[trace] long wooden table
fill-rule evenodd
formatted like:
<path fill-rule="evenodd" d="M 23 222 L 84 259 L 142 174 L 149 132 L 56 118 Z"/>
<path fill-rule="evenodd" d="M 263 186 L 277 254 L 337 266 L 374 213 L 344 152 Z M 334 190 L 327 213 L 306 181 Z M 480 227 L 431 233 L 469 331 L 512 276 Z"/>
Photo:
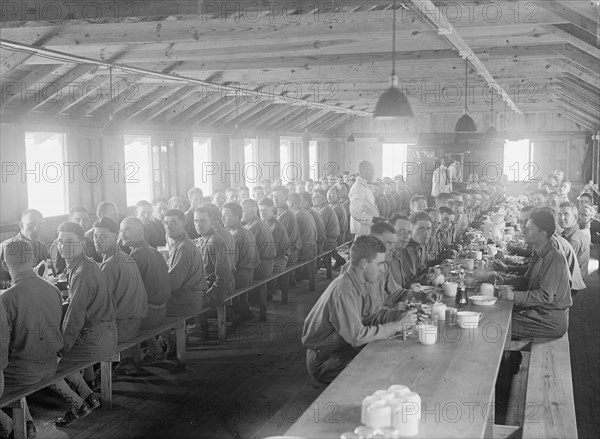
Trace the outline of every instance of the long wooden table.
<path fill-rule="evenodd" d="M 507 336 L 510 341 L 510 324 L 513 302 L 498 300 L 494 306 L 469 306 L 465 309 L 482 312 L 483 316 L 478 328 L 466 330 L 455 326 L 446 328 L 440 323 L 439 342 L 428 346 L 419 344 L 416 334 L 405 340 L 398 338 L 369 343 L 348 366 L 323 392 L 288 431 L 286 435 L 310 438 L 339 438 L 342 433 L 352 430 L 361 423 L 361 405 L 363 398 L 380 389 L 385 389 L 394 384 L 403 384 L 421 395 L 422 405 L 418 438 L 471 438 L 492 437 L 494 414 L 494 396 L 495 384 Z"/>

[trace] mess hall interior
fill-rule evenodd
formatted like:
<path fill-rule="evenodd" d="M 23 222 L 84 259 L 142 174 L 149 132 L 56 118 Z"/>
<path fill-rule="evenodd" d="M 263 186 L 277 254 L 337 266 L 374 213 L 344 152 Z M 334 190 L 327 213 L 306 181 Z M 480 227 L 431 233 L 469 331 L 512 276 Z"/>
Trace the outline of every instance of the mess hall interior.
<path fill-rule="evenodd" d="M 2 0 L 0 27 L 0 242 L 0 438 L 403 438 L 597 438 L 600 434 L 599 216 L 600 146 L 600 1 L 596 0 L 175 0 Z"/>

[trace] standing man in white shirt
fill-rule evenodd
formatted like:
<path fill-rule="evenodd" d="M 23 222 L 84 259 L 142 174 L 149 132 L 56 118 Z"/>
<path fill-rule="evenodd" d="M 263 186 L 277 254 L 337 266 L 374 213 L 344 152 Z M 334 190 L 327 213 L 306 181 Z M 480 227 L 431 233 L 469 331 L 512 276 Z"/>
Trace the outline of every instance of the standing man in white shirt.
<path fill-rule="evenodd" d="M 443 161 L 438 168 L 435 169 L 432 176 L 432 187 L 431 196 L 435 198 L 442 193 L 448 193 L 452 192 L 452 181 L 450 177 L 450 172 L 449 167 L 452 163 L 452 160 L 448 157 L 444 157 Z"/>
<path fill-rule="evenodd" d="M 372 223 L 377 222 L 384 219 L 379 217 L 379 213 L 375 203 L 373 194 L 368 184 L 374 178 L 374 171 L 373 164 L 368 161 L 364 161 L 359 164 L 359 175 L 350 189 L 349 196 L 350 204 L 349 208 L 350 212 L 350 231 L 355 235 L 355 239 L 360 236 L 369 234 L 369 229 Z"/>

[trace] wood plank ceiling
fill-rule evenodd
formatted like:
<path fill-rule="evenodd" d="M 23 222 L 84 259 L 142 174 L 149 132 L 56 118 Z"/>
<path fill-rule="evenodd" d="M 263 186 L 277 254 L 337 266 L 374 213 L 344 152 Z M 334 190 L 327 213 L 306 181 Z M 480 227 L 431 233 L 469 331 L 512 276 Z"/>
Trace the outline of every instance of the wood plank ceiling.
<path fill-rule="evenodd" d="M 0 65 L 2 96 L 2 121 L 35 114 L 59 120 L 102 126 L 114 111 L 117 120 L 158 124 L 211 127 L 228 133 L 234 126 L 299 134 L 307 127 L 312 132 L 325 133 L 345 124 L 351 116 L 371 114 L 381 93 L 388 87 L 391 68 L 392 0 L 293 0 L 289 2 L 237 0 L 207 1 L 104 0 L 68 2 L 19 0 L 2 2 Z M 598 0 L 493 0 L 449 1 L 397 0 L 397 74 L 415 112 L 461 112 L 464 105 L 464 56 L 469 54 L 469 110 L 490 111 L 490 77 L 521 112 L 559 111 L 583 127 L 595 131 L 600 128 L 600 70 L 599 9 Z M 114 68 L 114 98 L 111 110 L 109 64 L 130 68 Z M 496 92 L 496 111 L 505 109 Z M 150 76 L 142 72 L 158 72 L 164 75 Z"/>

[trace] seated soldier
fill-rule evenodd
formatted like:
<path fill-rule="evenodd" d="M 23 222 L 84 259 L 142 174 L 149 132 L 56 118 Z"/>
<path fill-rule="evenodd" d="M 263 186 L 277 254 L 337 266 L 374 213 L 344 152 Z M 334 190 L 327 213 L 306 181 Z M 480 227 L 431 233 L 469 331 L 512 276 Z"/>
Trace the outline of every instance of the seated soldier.
<path fill-rule="evenodd" d="M 238 189 L 238 202 L 240 203 L 245 200 L 250 198 L 250 191 L 248 187 L 246 186 L 240 186 Z"/>
<path fill-rule="evenodd" d="M 38 277 L 33 270 L 34 254 L 30 245 L 24 241 L 13 241 L 5 247 L 3 266 L 10 274 L 13 285 L 1 294 L 0 298 L 5 314 L 6 326 L 2 327 L 2 344 L 7 346 L 8 358 L 7 364 L 3 366 L 5 384 L 9 390 L 13 386 L 32 385 L 51 377 L 57 372 L 57 353 L 64 347 L 60 326 L 62 315 L 62 298 L 60 292 L 54 286 Z M 12 420 L 0 409 L 0 436 L 7 437 L 12 430 Z M 35 437 L 35 428 L 25 402 L 26 422 L 28 437 Z"/>
<path fill-rule="evenodd" d="M 9 243 L 16 242 L 27 242 L 33 250 L 33 267 L 37 266 L 40 262 L 50 258 L 49 250 L 45 244 L 39 240 L 43 222 L 43 215 L 38 211 L 34 209 L 28 209 L 22 213 L 19 226 L 20 230 L 18 234 L 12 238 L 6 240 L 0 244 L 0 261 L 4 260 L 4 249 Z M 0 264 L 0 288 L 5 289 L 9 288 L 11 284 L 11 280 L 10 273 Z"/>
<path fill-rule="evenodd" d="M 289 238 L 290 244 L 288 266 L 294 265 L 298 261 L 298 257 L 301 250 L 301 241 L 296 218 L 287 204 L 289 193 L 287 189 L 281 185 L 273 186 L 271 196 L 276 209 L 276 218 L 285 228 Z M 296 282 L 294 273 L 292 272 L 289 276 L 289 282 L 291 286 L 294 286 Z"/>
<path fill-rule="evenodd" d="M 325 191 L 314 190 L 312 197 L 315 210 L 321 217 L 325 227 L 325 239 L 323 247 L 323 251 L 333 251 L 337 246 L 338 237 L 340 236 L 340 228 L 338 218 L 331 207 L 327 203 L 327 196 Z M 331 255 L 327 255 L 325 263 L 327 268 L 331 262 Z"/>
<path fill-rule="evenodd" d="M 236 188 L 230 187 L 225 190 L 226 199 L 226 203 L 234 203 L 238 202 L 238 191 Z"/>
<path fill-rule="evenodd" d="M 216 205 L 220 210 L 226 202 L 226 196 L 224 192 L 215 192 L 212 197 L 212 204 Z"/>
<path fill-rule="evenodd" d="M 323 252 L 326 236 L 325 224 L 322 218 L 319 214 L 313 207 L 312 197 L 310 193 L 306 192 L 297 192 L 301 195 L 304 209 L 312 216 L 316 226 L 317 230 L 317 255 Z M 321 189 L 314 189 L 320 191 L 324 191 Z"/>
<path fill-rule="evenodd" d="M 163 222 L 165 213 L 167 209 L 168 201 L 163 197 L 155 197 L 152 201 L 152 215 L 148 222 L 148 224 L 144 226 L 144 235 L 149 246 L 155 248 L 166 246 L 166 236 Z"/>
<path fill-rule="evenodd" d="M 186 222 L 185 225 L 185 230 L 188 236 L 192 240 L 196 240 L 199 236 L 195 230 L 194 221 L 194 213 L 196 208 L 199 207 L 203 200 L 204 196 L 203 192 L 200 188 L 192 187 L 187 191 L 188 198 L 190 205 L 189 209 L 185 213 Z"/>
<path fill-rule="evenodd" d="M 454 211 L 448 207 L 443 206 L 438 209 L 441 215 L 441 219 L 440 226 L 438 232 L 438 237 L 443 248 L 447 249 L 454 243 L 452 230 L 454 222 L 455 216 Z"/>
<path fill-rule="evenodd" d="M 168 267 L 164 257 L 144 240 L 144 226 L 138 218 L 128 217 L 121 222 L 120 229 L 120 239 L 123 245 L 130 249 L 130 256 L 135 262 L 143 282 L 147 297 L 148 305 L 147 315 L 141 322 L 140 330 L 150 329 L 165 324 L 167 303 L 171 296 L 171 288 L 168 271 Z M 148 348 L 145 356 L 147 360 L 156 359 L 159 351 L 157 341 L 153 338 L 147 342 Z M 126 363 L 122 361 L 119 366 L 121 372 L 128 373 L 137 369 L 131 361 Z"/>
<path fill-rule="evenodd" d="M 404 288 L 408 288 L 410 285 L 410 273 L 408 269 L 406 250 L 411 236 L 411 225 L 409 220 L 407 217 L 400 215 L 394 215 L 390 220 L 390 224 L 394 226 L 396 237 L 396 241 L 394 250 L 390 259 L 388 262 L 391 273 L 396 283 Z"/>
<path fill-rule="evenodd" d="M 249 286 L 254 276 L 254 270 L 260 265 L 260 259 L 259 252 L 254 235 L 242 225 L 243 209 L 238 203 L 226 203 L 222 209 L 224 225 L 234 237 L 236 246 L 237 260 L 236 270 L 234 275 L 235 281 L 235 287 L 238 289 Z M 248 294 L 244 293 L 233 299 L 233 308 L 239 317 L 234 323 L 238 326 L 252 319 L 253 315 L 249 307 Z"/>
<path fill-rule="evenodd" d="M 178 196 L 173 196 L 168 200 L 167 209 L 168 210 L 179 210 L 183 212 L 185 212 L 184 206 L 184 202 L 182 198 Z"/>
<path fill-rule="evenodd" d="M 415 323 L 416 317 L 415 311 L 406 312 L 398 321 L 395 312 L 380 319 L 371 319 L 367 325 L 365 321 L 378 313 L 381 303 L 371 298 L 372 290 L 366 286 L 368 282 L 375 283 L 383 271 L 386 251 L 385 245 L 374 236 L 359 236 L 350 249 L 350 268 L 333 280 L 320 297 L 305 320 L 302 337 L 302 343 L 307 349 L 306 360 L 309 373 L 316 381 L 329 384 L 349 363 L 363 346 L 372 341 L 385 339 Z"/>
<path fill-rule="evenodd" d="M 338 236 L 336 244 L 339 246 L 343 245 L 346 241 L 346 237 L 349 225 L 348 222 L 348 217 L 346 212 L 339 200 L 339 190 L 334 186 L 327 191 L 327 201 L 338 219 L 338 223 L 340 228 L 340 233 Z M 335 250 L 332 255 L 333 258 L 336 262 L 333 268 L 335 270 L 340 269 L 347 261 Z"/>
<path fill-rule="evenodd" d="M 282 272 L 285 268 L 289 260 L 290 248 L 290 239 L 284 227 L 277 219 L 275 215 L 275 208 L 272 199 L 267 197 L 263 197 L 258 202 L 260 215 L 262 220 L 265 224 L 271 233 L 276 247 L 276 254 L 274 259 L 273 274 Z M 267 285 L 267 290 L 268 300 L 272 299 L 275 293 L 276 287 L 278 280 L 272 280 Z"/>
<path fill-rule="evenodd" d="M 409 275 L 410 283 L 414 282 L 418 283 L 425 280 L 428 269 L 427 249 L 426 245 L 430 238 L 432 228 L 430 216 L 425 212 L 418 212 L 411 215 L 409 219 L 411 226 L 411 237 L 406 248 L 405 254 L 407 258 L 404 262 L 406 263 Z"/>
<path fill-rule="evenodd" d="M 568 309 L 572 306 L 571 288 L 569 280 L 569 271 L 566 260 L 562 254 L 552 245 L 551 238 L 555 232 L 555 220 L 550 213 L 542 211 L 534 211 L 531 215 L 525 230 L 525 238 L 527 243 L 533 246 L 537 256 L 533 259 L 525 276 L 507 280 L 508 287 L 503 287 L 500 293 L 501 298 L 515 301 L 512 317 L 512 339 L 529 338 L 558 338 L 565 334 L 568 328 Z"/>
<path fill-rule="evenodd" d="M 215 204 L 209 203 L 205 203 L 200 206 L 206 208 L 210 215 L 211 224 L 216 234 L 218 234 L 226 244 L 224 248 L 225 253 L 229 260 L 230 265 L 235 268 L 237 264 L 237 256 L 235 248 L 235 240 L 232 234 L 223 226 L 222 219 L 222 211 Z"/>
<path fill-rule="evenodd" d="M 314 219 L 312 215 L 306 211 L 301 195 L 296 193 L 291 193 L 289 196 L 290 209 L 296 218 L 301 244 L 301 250 L 299 256 L 298 262 L 302 263 L 310 261 L 315 259 L 317 254 L 317 227 Z M 297 270 L 296 279 L 298 281 L 308 278 L 308 268 L 305 266 Z"/>
<path fill-rule="evenodd" d="M 426 243 L 427 255 L 427 263 L 429 266 L 436 265 L 442 262 L 444 255 L 443 248 L 438 233 L 441 222 L 441 215 L 440 211 L 434 208 L 425 209 L 428 214 L 431 221 L 431 235 L 429 239 Z"/>
<path fill-rule="evenodd" d="M 143 318 L 147 316 L 148 304 L 148 297 L 140 273 L 134 260 L 128 255 L 119 249 L 118 245 L 119 227 L 112 219 L 106 217 L 94 223 L 94 243 L 97 251 L 102 257 L 101 270 L 107 278 L 109 290 L 114 296 L 117 312 L 118 342 L 125 342 L 133 340 L 139 332 Z"/>
<path fill-rule="evenodd" d="M 206 280 L 208 289 L 205 298 L 205 308 L 213 308 L 223 303 L 235 289 L 234 275 L 235 269 L 233 259 L 229 255 L 236 250 L 229 242 L 224 239 L 222 234 L 217 232 L 212 216 L 211 209 L 208 204 L 204 204 L 197 208 L 194 217 L 196 230 L 200 237 L 196 243 L 202 255 Z M 200 315 L 194 318 L 194 324 L 188 325 L 186 329 L 188 334 L 205 337 L 208 331 L 206 318 Z"/>
<path fill-rule="evenodd" d="M 69 304 L 62 323 L 64 347 L 58 354 L 67 361 L 100 361 L 112 355 L 116 349 L 117 341 L 116 308 L 114 298 L 109 290 L 107 280 L 93 260 L 87 258 L 84 253 L 85 239 L 83 230 L 77 223 L 65 222 L 58 227 L 58 242 L 59 250 L 67 265 L 67 273 L 69 280 Z M 69 402 L 70 408 L 65 415 L 56 421 L 56 426 L 67 427 L 81 417 L 90 413 L 92 409 L 99 407 L 100 403 L 79 372 L 48 386 Z M 93 376 L 86 376 L 87 381 L 93 381 Z M 75 393 L 67 382 L 76 389 Z"/>
<path fill-rule="evenodd" d="M 97 220 L 100 220 L 105 217 L 112 219 L 115 223 L 119 224 L 120 220 L 119 217 L 119 213 L 117 204 L 109 201 L 102 201 L 97 207 L 96 212 Z M 86 252 L 86 256 L 87 256 L 95 260 L 96 262 L 101 263 L 102 261 L 102 257 L 99 253 L 98 255 L 95 245 L 89 248 L 89 252 Z M 85 232 L 85 236 L 89 241 L 93 243 L 94 228 L 92 227 Z"/>
<path fill-rule="evenodd" d="M 257 202 L 263 198 L 264 198 L 266 194 L 263 186 L 254 186 L 252 190 L 252 198 Z"/>
<path fill-rule="evenodd" d="M 89 230 L 90 226 L 89 212 L 88 209 L 81 205 L 77 205 L 70 209 L 68 221 L 76 223 L 80 225 L 84 232 Z M 58 249 L 58 242 L 56 239 L 52 244 L 50 250 L 50 255 L 54 269 L 56 275 L 66 272 L 66 262 L 62 257 Z M 92 257 L 96 254 L 93 243 L 93 239 L 91 240 L 86 238 L 85 247 L 85 254 L 90 257 Z"/>
<path fill-rule="evenodd" d="M 170 209 L 165 214 L 165 226 L 167 237 L 174 243 L 169 250 L 169 278 L 171 286 L 171 297 L 167 303 L 167 317 L 179 317 L 192 316 L 201 312 L 204 302 L 204 297 L 207 287 L 202 256 L 200 252 L 188 236 L 185 229 L 186 221 L 185 214 L 179 209 Z M 166 339 L 168 349 L 166 357 L 167 359 L 176 357 L 176 340 L 170 330 L 162 334 Z"/>
<path fill-rule="evenodd" d="M 265 279 L 273 274 L 274 261 L 277 251 L 276 244 L 270 230 L 258 216 L 258 206 L 255 200 L 250 199 L 246 199 L 241 202 L 242 212 L 242 221 L 247 229 L 253 234 L 258 248 L 260 262 L 254 271 L 253 280 L 259 280 Z M 251 294 L 256 291 L 259 296 L 259 305 L 265 308 L 267 299 L 267 286 L 264 284 L 256 288 Z M 261 316 L 265 316 L 266 308 L 261 309 Z"/>
<path fill-rule="evenodd" d="M 572 247 L 577 258 L 582 278 L 585 279 L 588 275 L 588 268 L 590 256 L 590 241 L 583 232 L 579 228 L 577 221 L 579 216 L 577 207 L 574 203 L 566 202 L 559 205 L 558 224 L 563 230 L 562 237 L 566 239 Z"/>

